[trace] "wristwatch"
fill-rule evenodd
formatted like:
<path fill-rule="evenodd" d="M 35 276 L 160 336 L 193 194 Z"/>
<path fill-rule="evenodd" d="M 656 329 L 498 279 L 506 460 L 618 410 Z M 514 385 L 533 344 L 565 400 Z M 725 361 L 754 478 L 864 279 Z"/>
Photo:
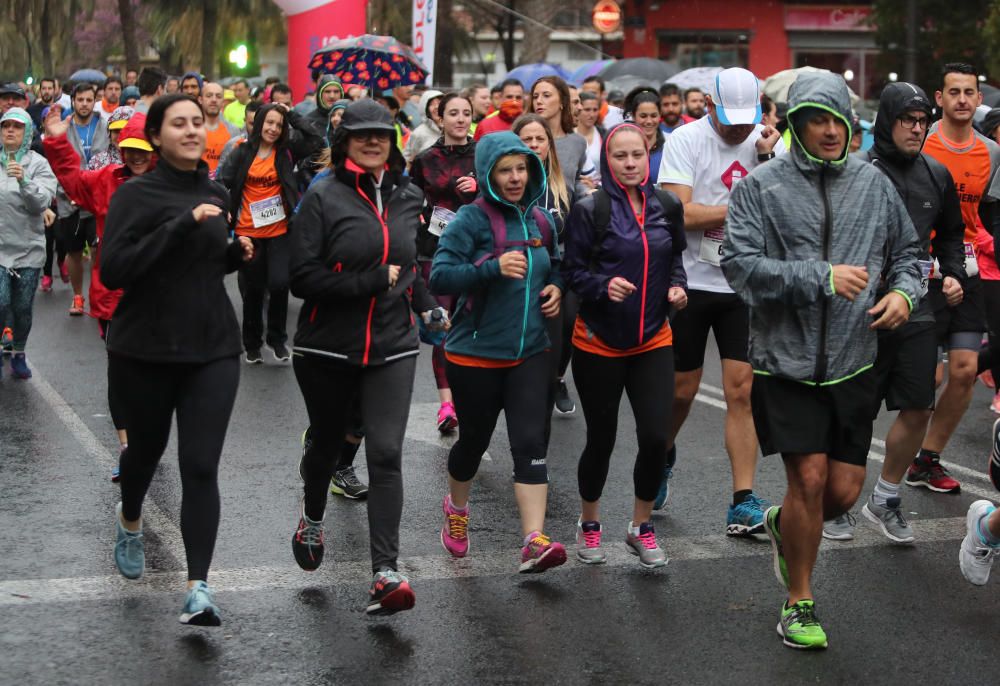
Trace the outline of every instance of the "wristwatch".
<path fill-rule="evenodd" d="M 765 153 L 758 153 L 757 158 L 757 162 L 765 162 L 774 158 L 776 155 L 773 151 Z"/>

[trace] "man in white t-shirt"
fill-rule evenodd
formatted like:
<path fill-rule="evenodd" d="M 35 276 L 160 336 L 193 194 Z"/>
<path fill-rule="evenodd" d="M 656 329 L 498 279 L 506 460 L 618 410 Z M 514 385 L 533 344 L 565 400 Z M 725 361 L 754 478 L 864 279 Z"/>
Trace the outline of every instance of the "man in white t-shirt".
<path fill-rule="evenodd" d="M 749 399 L 753 375 L 748 359 L 749 325 L 747 305 L 732 291 L 720 267 L 724 224 L 731 190 L 758 165 L 786 151 L 779 134 L 772 126 L 762 126 L 758 79 L 750 72 L 739 67 L 719 72 L 707 101 L 708 115 L 677 129 L 666 140 L 658 178 L 660 186 L 675 193 L 683 203 L 688 244 L 683 257 L 688 279 L 689 305 L 672 319 L 676 375 L 672 445 L 656 505 L 662 507 L 669 492 L 668 480 L 677 455 L 674 441 L 689 412 L 700 385 L 709 330 L 714 333 L 721 360 L 724 396 L 726 400 L 725 441 L 732 468 L 734 496 L 727 514 L 727 535 L 745 536 L 764 532 L 762 515 L 768 504 L 753 493 L 758 446 Z"/>

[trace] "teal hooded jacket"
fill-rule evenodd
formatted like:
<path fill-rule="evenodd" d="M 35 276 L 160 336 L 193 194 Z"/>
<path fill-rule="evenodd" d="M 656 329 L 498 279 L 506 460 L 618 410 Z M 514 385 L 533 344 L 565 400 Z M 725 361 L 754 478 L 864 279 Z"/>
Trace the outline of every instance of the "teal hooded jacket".
<path fill-rule="evenodd" d="M 555 226 L 547 212 L 549 245 L 522 248 L 526 253 L 528 268 L 524 280 L 501 276 L 498 259 L 493 256 L 494 247 L 493 234 L 487 214 L 474 204 L 462 206 L 440 237 L 433 261 L 429 284 L 432 293 L 460 296 L 444 348 L 450 353 L 499 360 L 525 359 L 550 347 L 541 305 L 541 292 L 549 283 L 564 289 L 558 266 L 558 247 L 554 244 Z M 482 198 L 500 208 L 505 219 L 508 241 L 527 241 L 543 238 L 542 232 L 532 217 L 532 209 L 545 194 L 546 176 L 541 160 L 512 132 L 501 132 L 483 138 L 476 146 L 475 167 Z M 499 196 L 490 183 L 492 170 L 500 158 L 512 154 L 524 155 L 527 159 L 529 178 L 521 204 L 510 203 Z M 488 255 L 488 259 L 477 265 L 477 261 Z"/>

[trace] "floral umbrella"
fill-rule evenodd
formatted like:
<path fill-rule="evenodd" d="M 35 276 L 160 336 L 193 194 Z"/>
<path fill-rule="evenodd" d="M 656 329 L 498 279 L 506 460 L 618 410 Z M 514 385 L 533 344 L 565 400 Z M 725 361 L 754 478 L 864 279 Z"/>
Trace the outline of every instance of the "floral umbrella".
<path fill-rule="evenodd" d="M 309 68 L 338 76 L 345 85 L 357 84 L 382 90 L 424 82 L 428 75 L 428 70 L 410 47 L 388 36 L 366 34 L 361 36 L 333 42 L 315 53 L 310 60 Z"/>

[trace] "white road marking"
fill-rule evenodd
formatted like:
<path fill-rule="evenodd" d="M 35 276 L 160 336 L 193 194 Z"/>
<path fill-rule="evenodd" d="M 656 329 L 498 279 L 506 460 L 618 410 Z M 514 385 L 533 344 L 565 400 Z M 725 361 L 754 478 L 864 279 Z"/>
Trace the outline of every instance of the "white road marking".
<path fill-rule="evenodd" d="M 0 607 L 47 603 L 69 603 L 109 600 L 164 594 L 182 595 L 186 575 L 182 572 L 153 572 L 133 582 L 118 576 L 14 580 L 0 581 Z M 327 550 L 327 563 L 315 573 L 300 571 L 293 566 L 214 570 L 210 573 L 209 582 L 213 589 L 221 593 L 271 590 L 292 591 L 323 586 L 346 586 L 358 588 L 359 595 L 370 580 L 370 564 L 367 560 L 343 561 L 334 559 L 336 550 Z M 408 575 L 418 593 L 420 582 L 475 577 L 517 577 L 518 554 L 516 548 L 479 552 L 465 559 L 452 559 L 444 552 L 434 555 L 401 558 L 400 571 Z M 660 542 L 673 564 L 678 563 L 771 556 L 771 550 L 763 536 L 756 541 L 738 540 L 720 534 L 698 537 L 660 537 Z M 964 533 L 965 517 L 912 520 L 919 544 L 960 540 Z M 855 540 L 842 542 L 822 541 L 821 548 L 830 553 L 872 548 L 915 548 L 892 544 L 865 521 L 855 529 Z M 603 542 L 609 560 L 602 567 L 639 569 L 636 558 L 627 552 L 623 541 L 608 538 Z M 582 567 L 575 559 L 575 547 L 569 544 L 567 566 Z M 547 572 L 546 577 L 558 577 L 560 569 Z M 673 567 L 669 566 L 655 573 L 669 574 Z"/>
<path fill-rule="evenodd" d="M 45 380 L 36 366 L 33 372 L 32 386 L 42 397 L 60 420 L 88 454 L 95 460 L 105 474 L 110 477 L 111 469 L 118 463 L 118 456 L 105 448 L 94 434 L 62 396 Z M 162 542 L 167 552 L 181 563 L 186 559 L 181 533 L 177 525 L 156 504 L 152 499 L 147 498 L 143 505 L 143 528 L 152 530 Z M 109 541 L 109 558 L 111 554 L 111 549 L 114 515 L 114 511 L 107 513 Z"/>

